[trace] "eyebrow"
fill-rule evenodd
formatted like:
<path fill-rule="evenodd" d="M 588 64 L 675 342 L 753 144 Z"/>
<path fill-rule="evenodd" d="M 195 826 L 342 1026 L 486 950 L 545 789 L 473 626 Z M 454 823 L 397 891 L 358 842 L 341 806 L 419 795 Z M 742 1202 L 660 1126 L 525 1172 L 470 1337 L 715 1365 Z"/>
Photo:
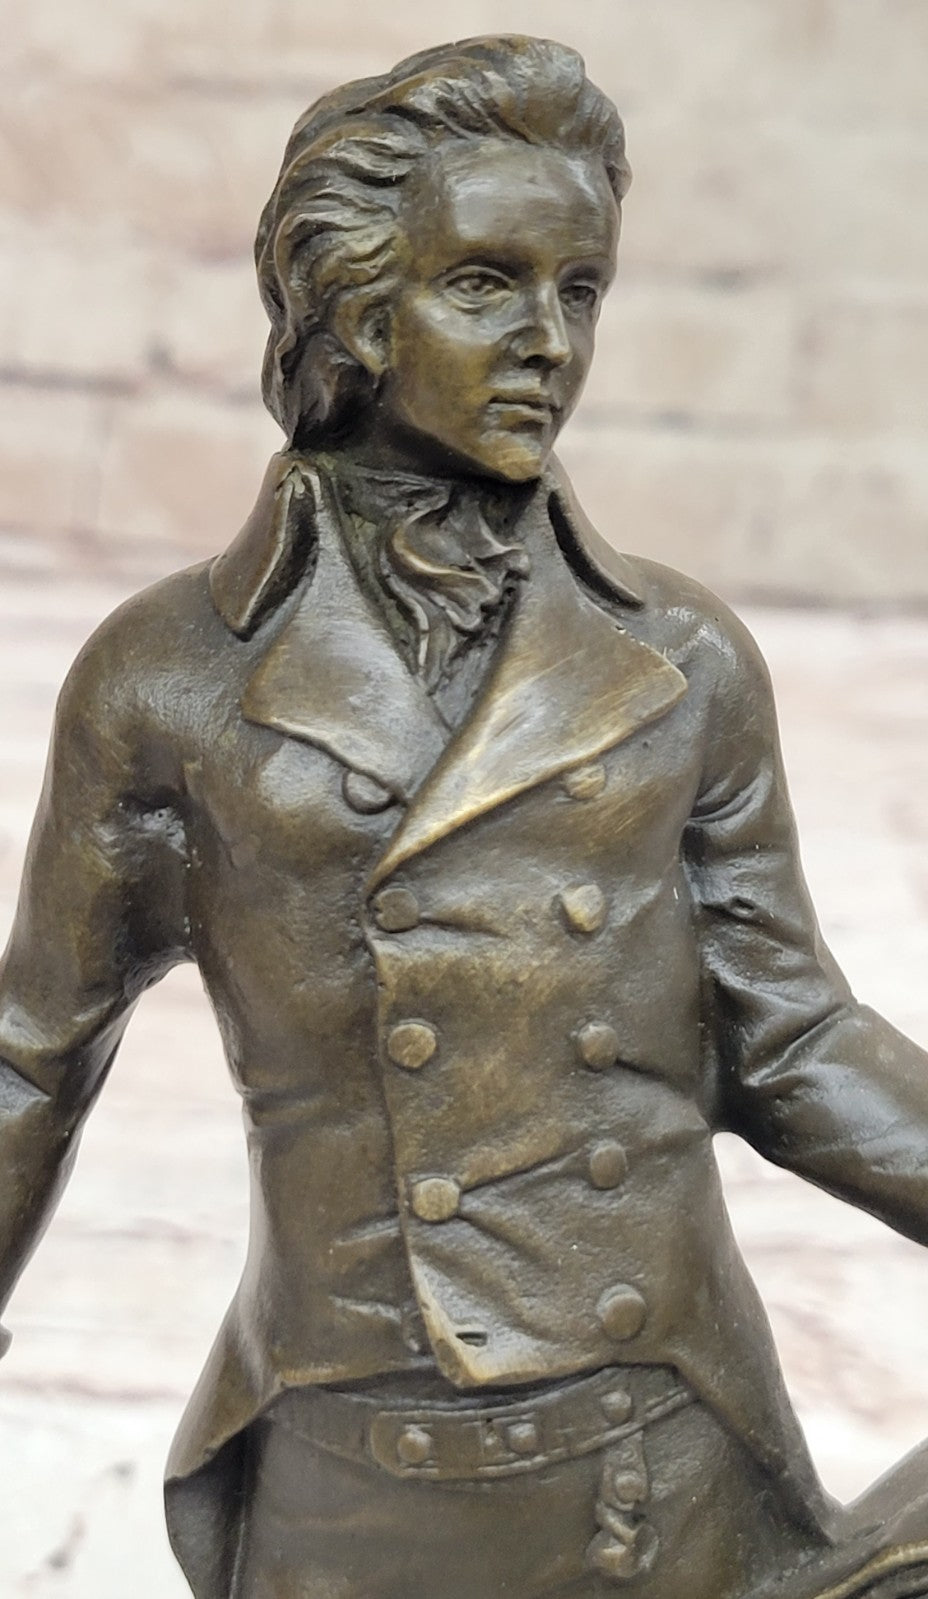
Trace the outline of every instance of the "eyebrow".
<path fill-rule="evenodd" d="M 531 253 L 519 249 L 518 240 L 501 247 L 498 239 L 484 242 L 477 240 L 466 243 L 458 255 L 433 274 L 434 279 L 445 277 L 452 272 L 472 267 L 484 267 L 507 273 L 517 269 L 533 268 L 536 263 Z M 593 272 L 607 280 L 611 278 L 615 269 L 614 260 L 597 246 L 568 257 L 556 268 L 560 272 L 573 270 Z"/>

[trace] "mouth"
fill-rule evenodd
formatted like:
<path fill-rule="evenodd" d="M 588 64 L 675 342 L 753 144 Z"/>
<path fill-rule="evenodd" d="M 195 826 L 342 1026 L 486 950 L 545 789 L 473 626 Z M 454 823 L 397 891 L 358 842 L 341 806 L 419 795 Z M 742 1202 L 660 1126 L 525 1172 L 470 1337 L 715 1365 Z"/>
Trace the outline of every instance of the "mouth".
<path fill-rule="evenodd" d="M 555 422 L 559 417 L 561 408 L 550 398 L 535 391 L 513 391 L 495 393 L 489 403 L 487 409 L 494 414 L 504 413 L 507 417 L 520 421 L 546 426 Z"/>

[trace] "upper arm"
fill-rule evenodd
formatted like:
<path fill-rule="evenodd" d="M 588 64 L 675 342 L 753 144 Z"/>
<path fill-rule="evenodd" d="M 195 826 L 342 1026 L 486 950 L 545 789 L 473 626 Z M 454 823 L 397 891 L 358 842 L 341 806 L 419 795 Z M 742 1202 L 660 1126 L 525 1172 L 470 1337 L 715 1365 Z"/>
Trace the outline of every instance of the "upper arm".
<path fill-rule="evenodd" d="M 702 789 L 684 840 L 686 866 L 693 895 L 709 1007 L 719 1065 L 722 1121 L 762 1140 L 766 1134 L 766 1108 L 783 1084 L 789 1050 L 853 1001 L 847 984 L 822 939 L 802 871 L 798 841 L 783 768 L 772 689 L 767 669 L 752 638 L 738 621 L 725 613 L 719 633 Z"/>
<path fill-rule="evenodd" d="M 60 697 L 43 790 L 33 828 L 12 933 L 0 966 L 0 1306 L 49 1217 L 75 1155 L 81 1125 L 104 1079 L 138 993 L 185 953 L 184 878 L 185 851 L 180 796 L 168 783 L 169 763 L 157 753 L 149 710 L 134 678 L 123 624 L 108 623 L 74 665 Z"/>
<path fill-rule="evenodd" d="M 44 1074 L 115 1020 L 154 977 L 181 956 L 186 939 L 182 898 L 184 842 L 179 796 L 156 779 L 152 729 L 144 701 L 121 654 L 122 629 L 109 625 L 91 642 L 70 673 L 59 699 L 44 785 L 31 836 L 11 939 L 0 969 L 0 1056 L 25 1069 L 37 1084 L 47 1085 Z"/>

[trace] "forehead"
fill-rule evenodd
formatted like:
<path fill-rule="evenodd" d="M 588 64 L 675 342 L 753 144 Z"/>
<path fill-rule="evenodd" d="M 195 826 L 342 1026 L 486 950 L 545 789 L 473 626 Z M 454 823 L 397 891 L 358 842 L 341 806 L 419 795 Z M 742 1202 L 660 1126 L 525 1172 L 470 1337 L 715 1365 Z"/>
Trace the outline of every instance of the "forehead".
<path fill-rule="evenodd" d="M 411 247 L 410 256 L 424 274 L 460 259 L 505 251 L 565 263 L 572 260 L 613 260 L 618 240 L 619 213 L 603 167 L 597 160 L 521 143 L 489 139 L 441 146 L 424 165 L 404 207 L 404 231 Z"/>

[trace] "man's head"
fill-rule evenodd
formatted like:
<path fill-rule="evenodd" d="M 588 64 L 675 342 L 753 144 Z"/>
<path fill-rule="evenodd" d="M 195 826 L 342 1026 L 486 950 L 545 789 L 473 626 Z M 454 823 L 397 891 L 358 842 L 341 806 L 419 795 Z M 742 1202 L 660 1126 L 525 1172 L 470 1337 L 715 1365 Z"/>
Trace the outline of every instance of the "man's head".
<path fill-rule="evenodd" d="M 522 38 L 488 38 L 434 49 L 404 61 L 387 76 L 348 85 L 314 105 L 294 130 L 274 193 L 262 217 L 256 247 L 260 288 L 272 325 L 263 375 L 265 400 L 290 440 L 301 447 L 366 438 L 381 459 L 407 459 L 408 465 L 461 467 L 521 481 L 538 474 L 588 371 L 599 301 L 612 275 L 620 202 L 630 181 L 621 122 L 612 104 L 586 79 L 580 56 L 554 43 Z"/>

